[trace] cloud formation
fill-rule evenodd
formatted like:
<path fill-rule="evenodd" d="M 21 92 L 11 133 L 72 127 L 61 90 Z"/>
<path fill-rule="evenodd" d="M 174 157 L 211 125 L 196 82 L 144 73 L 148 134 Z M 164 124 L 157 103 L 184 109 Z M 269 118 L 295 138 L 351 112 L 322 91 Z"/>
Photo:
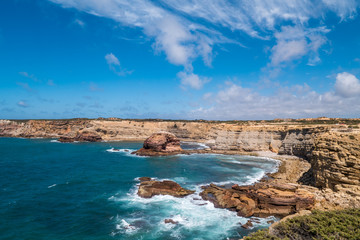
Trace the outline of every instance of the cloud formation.
<path fill-rule="evenodd" d="M 338 95 L 345 98 L 353 97 L 357 97 L 360 98 L 360 80 L 356 78 L 356 76 L 346 72 L 342 72 L 344 73 L 338 73 L 336 77 L 335 90 Z"/>
<path fill-rule="evenodd" d="M 358 2 L 354 0 L 310 0 L 294 1 L 272 0 L 265 1 L 261 0 L 244 0 L 240 1 L 222 0 L 205 1 L 201 0 L 161 0 L 157 1 L 143 0 L 128 1 L 124 0 L 48 0 L 61 5 L 65 8 L 75 8 L 93 15 L 109 18 L 122 25 L 141 29 L 145 35 L 155 40 L 153 46 L 156 51 L 164 52 L 168 61 L 175 65 L 183 66 L 185 71 L 192 76 L 192 62 L 200 56 L 206 65 L 210 66 L 213 58 L 213 48 L 216 44 L 227 43 L 241 43 L 234 33 L 242 33 L 254 38 L 266 40 L 276 39 L 276 45 L 272 46 L 269 67 L 284 67 L 289 62 L 308 56 L 308 65 L 316 65 L 320 60 L 318 51 L 327 41 L 326 35 L 330 30 L 324 23 L 329 12 L 335 13 L 342 22 L 357 15 Z M 195 84 L 188 84 L 198 90 L 198 78 L 193 77 Z"/>
<path fill-rule="evenodd" d="M 323 116 L 339 116 L 350 117 L 352 113 L 355 114 L 360 112 L 360 81 L 354 75 L 344 72 L 337 75 L 334 89 L 321 94 L 313 90 L 307 85 L 297 85 L 289 87 L 281 87 L 274 95 L 264 95 L 252 89 L 243 87 L 231 82 L 227 82 L 224 88 L 215 94 L 208 93 L 204 95 L 202 107 L 193 110 L 190 116 L 192 118 L 219 119 L 221 120 L 232 119 L 263 119 L 286 118 L 316 117 Z"/>
<path fill-rule="evenodd" d="M 210 80 L 210 79 L 205 77 L 201 77 L 191 72 L 189 73 L 185 71 L 181 72 L 180 71 L 177 75 L 181 82 L 182 87 L 186 88 L 188 86 L 194 89 L 201 89 L 205 83 L 209 82 Z"/>
<path fill-rule="evenodd" d="M 108 64 L 110 69 L 115 73 L 120 76 L 124 76 L 132 73 L 134 71 L 129 71 L 121 67 L 119 59 L 112 53 L 110 53 L 105 55 L 105 59 L 107 63 Z"/>
<path fill-rule="evenodd" d="M 19 72 L 20 75 L 24 77 L 28 78 L 34 81 L 35 82 L 40 82 L 42 81 L 38 79 L 34 74 L 30 74 L 27 72 Z"/>
<path fill-rule="evenodd" d="M 25 102 L 27 101 L 22 100 L 18 102 L 17 101 L 17 106 L 24 108 L 28 108 L 30 106 Z"/>

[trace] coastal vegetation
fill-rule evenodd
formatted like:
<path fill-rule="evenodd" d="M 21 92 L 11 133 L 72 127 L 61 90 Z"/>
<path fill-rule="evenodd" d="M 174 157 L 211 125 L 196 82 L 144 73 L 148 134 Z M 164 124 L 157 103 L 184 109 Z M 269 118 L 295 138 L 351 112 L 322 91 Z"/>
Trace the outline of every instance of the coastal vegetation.
<path fill-rule="evenodd" d="M 360 209 L 348 209 L 344 210 L 320 211 L 315 210 L 309 215 L 295 217 L 281 222 L 270 230 L 266 229 L 258 231 L 244 238 L 246 240 L 265 240 L 296 239 L 320 239 L 324 240 L 341 239 L 351 239 L 353 240 L 360 239 Z"/>

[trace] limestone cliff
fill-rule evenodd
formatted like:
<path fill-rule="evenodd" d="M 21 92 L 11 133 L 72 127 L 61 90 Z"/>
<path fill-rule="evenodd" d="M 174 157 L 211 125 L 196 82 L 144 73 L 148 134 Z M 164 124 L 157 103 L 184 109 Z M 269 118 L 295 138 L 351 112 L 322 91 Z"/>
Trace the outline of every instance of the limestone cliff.
<path fill-rule="evenodd" d="M 325 133 L 319 136 L 316 140 L 313 153 L 312 151 L 313 158 L 311 162 L 315 178 L 316 186 L 325 188 L 329 188 L 336 191 L 342 191 L 353 195 L 360 196 L 360 135 L 351 133 L 337 133 L 333 132 L 331 133 Z"/>
<path fill-rule="evenodd" d="M 236 121 L 228 122 L 206 121 L 184 121 L 154 120 L 90 119 L 71 119 L 69 120 L 20 120 L 16 121 L 0 120 L 0 136 L 7 137 L 58 138 L 62 137 L 69 138 L 74 138 L 84 133 L 106 141 L 143 141 L 154 133 L 162 131 L 173 133 L 182 141 L 194 141 L 206 143 L 214 152 L 222 150 L 224 151 L 233 150 L 233 153 L 242 152 L 270 151 L 284 155 L 293 155 L 309 160 L 309 172 L 305 179 L 312 179 L 313 173 L 315 178 L 314 184 L 318 187 L 327 188 L 346 194 L 351 194 L 360 200 L 360 119 L 332 119 L 328 120 L 318 119 L 312 120 L 305 119 L 286 121 Z M 283 173 L 288 172 L 292 169 L 299 170 L 287 159 Z M 284 179 L 289 180 L 289 174 L 284 174 Z M 305 168 L 303 162 L 299 168 Z"/>
<path fill-rule="evenodd" d="M 225 123 L 221 122 L 171 121 L 121 120 L 86 120 L 76 119 L 74 120 L 40 120 L 16 121 L 0 120 L 0 136 L 17 137 L 39 137 L 58 138 L 63 136 L 70 137 L 74 137 L 81 132 L 87 131 L 95 133 L 101 137 L 104 141 L 118 141 L 122 140 L 131 141 L 142 141 L 152 134 L 161 131 L 166 131 L 175 134 L 181 141 L 192 141 L 203 142 L 210 146 L 213 150 L 235 150 L 244 152 L 261 151 L 266 151 L 270 150 L 281 154 L 294 155 L 303 157 L 307 157 L 313 145 L 315 133 L 327 131 L 324 127 L 315 125 L 313 126 L 303 125 L 295 123 L 291 124 L 269 124 L 245 122 L 235 122 Z"/>

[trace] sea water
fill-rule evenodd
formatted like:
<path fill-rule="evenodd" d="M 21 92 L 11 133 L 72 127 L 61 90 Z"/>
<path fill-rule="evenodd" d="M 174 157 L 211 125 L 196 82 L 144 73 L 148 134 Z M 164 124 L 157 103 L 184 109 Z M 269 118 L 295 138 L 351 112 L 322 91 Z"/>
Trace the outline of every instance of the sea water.
<path fill-rule="evenodd" d="M 214 208 L 213 204 L 203 200 L 199 195 L 202 186 L 212 183 L 228 186 L 235 184 L 251 184 L 262 178 L 266 173 L 275 171 L 278 163 L 274 160 L 266 158 L 209 154 L 182 155 L 163 157 L 138 157 L 130 153 L 142 146 L 140 142 L 62 143 L 49 139 L 32 139 L 0 138 L 0 239 L 49 239 L 53 240 L 64 239 L 70 240 L 91 239 L 222 239 L 239 238 L 269 225 L 267 221 L 275 219 L 271 217 L 263 219 L 258 223 L 254 223 L 254 228 L 247 230 L 240 227 L 250 219 L 237 216 L 235 212 L 224 209 Z M 185 188 L 196 190 L 196 193 L 183 198 L 176 198 L 169 196 L 156 196 L 150 199 L 144 199 L 137 196 L 138 177 L 152 177 L 160 180 L 167 179 L 175 181 Z M 186 149 L 207 147 L 194 143 L 183 145 Z M 165 224 L 164 219 L 172 219 L 179 224 Z"/>

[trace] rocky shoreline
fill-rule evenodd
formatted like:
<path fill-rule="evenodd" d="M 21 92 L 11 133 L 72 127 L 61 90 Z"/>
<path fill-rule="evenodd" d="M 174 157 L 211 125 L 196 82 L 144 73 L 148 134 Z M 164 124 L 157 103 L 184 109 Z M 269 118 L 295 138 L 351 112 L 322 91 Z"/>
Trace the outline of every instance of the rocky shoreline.
<path fill-rule="evenodd" d="M 234 185 L 230 188 L 227 188 L 213 184 L 207 186 L 203 186 L 200 195 L 202 199 L 212 202 L 215 207 L 227 209 L 231 211 L 236 211 L 238 216 L 247 217 L 261 217 L 274 216 L 286 219 L 305 214 L 311 214 L 311 210 L 325 210 L 360 207 L 360 198 L 353 192 L 336 192 L 328 188 L 321 189 L 316 187 L 317 183 L 314 175 L 309 173 L 312 168 L 311 161 L 294 156 L 282 155 L 269 151 L 253 152 L 258 156 L 267 157 L 279 160 L 280 164 L 277 172 L 271 174 L 267 174 L 261 181 L 252 185 L 242 186 Z M 161 132 L 153 135 L 145 140 L 143 148 L 133 153 L 143 156 L 161 156 L 181 154 L 204 153 L 214 153 L 214 150 L 185 150 L 181 149 L 179 140 L 172 133 Z M 193 193 L 195 191 L 185 189 L 175 182 L 169 181 L 158 181 L 148 178 L 140 178 L 141 182 L 139 186 L 138 195 L 147 198 L 156 195 L 170 195 L 176 197 L 183 197 Z M 253 224 L 251 219 L 242 227 L 247 228 L 251 228 Z M 236 151 L 224 151 L 221 153 L 232 154 L 236 154 Z M 351 160 L 355 157 L 347 157 Z M 315 147 L 315 151 L 320 149 Z M 171 220 L 167 219 L 168 224 Z M 357 185 L 352 188 L 356 189 Z"/>
<path fill-rule="evenodd" d="M 171 121 L 119 120 L 110 121 L 104 120 L 40 120 L 18 121 L 0 120 L 0 137 L 36 137 L 58 138 L 62 142 L 83 141 L 98 141 L 143 140 L 154 133 L 158 133 L 139 150 L 134 153 L 143 156 L 165 156 L 179 154 L 185 154 L 204 153 L 250 155 L 264 157 L 268 157 L 279 160 L 281 163 L 277 172 L 266 176 L 258 185 L 249 186 L 245 189 L 234 186 L 230 190 L 224 189 L 220 186 L 208 186 L 207 191 L 213 195 L 217 192 L 216 202 L 219 206 L 237 211 L 242 215 L 259 214 L 267 211 L 273 213 L 274 206 L 281 206 L 282 215 L 298 213 L 306 209 L 329 210 L 335 209 L 360 208 L 360 119 L 332 119 L 324 121 L 310 119 L 302 121 L 242 122 Z M 210 149 L 192 150 L 183 150 L 180 146 L 180 141 L 204 142 Z M 176 189 L 181 192 L 181 186 L 171 183 L 166 183 L 169 189 Z M 308 203 L 303 207 L 296 202 L 301 199 Z M 270 197 L 265 202 L 264 197 L 271 193 Z M 285 203 L 289 205 L 280 205 Z"/>

